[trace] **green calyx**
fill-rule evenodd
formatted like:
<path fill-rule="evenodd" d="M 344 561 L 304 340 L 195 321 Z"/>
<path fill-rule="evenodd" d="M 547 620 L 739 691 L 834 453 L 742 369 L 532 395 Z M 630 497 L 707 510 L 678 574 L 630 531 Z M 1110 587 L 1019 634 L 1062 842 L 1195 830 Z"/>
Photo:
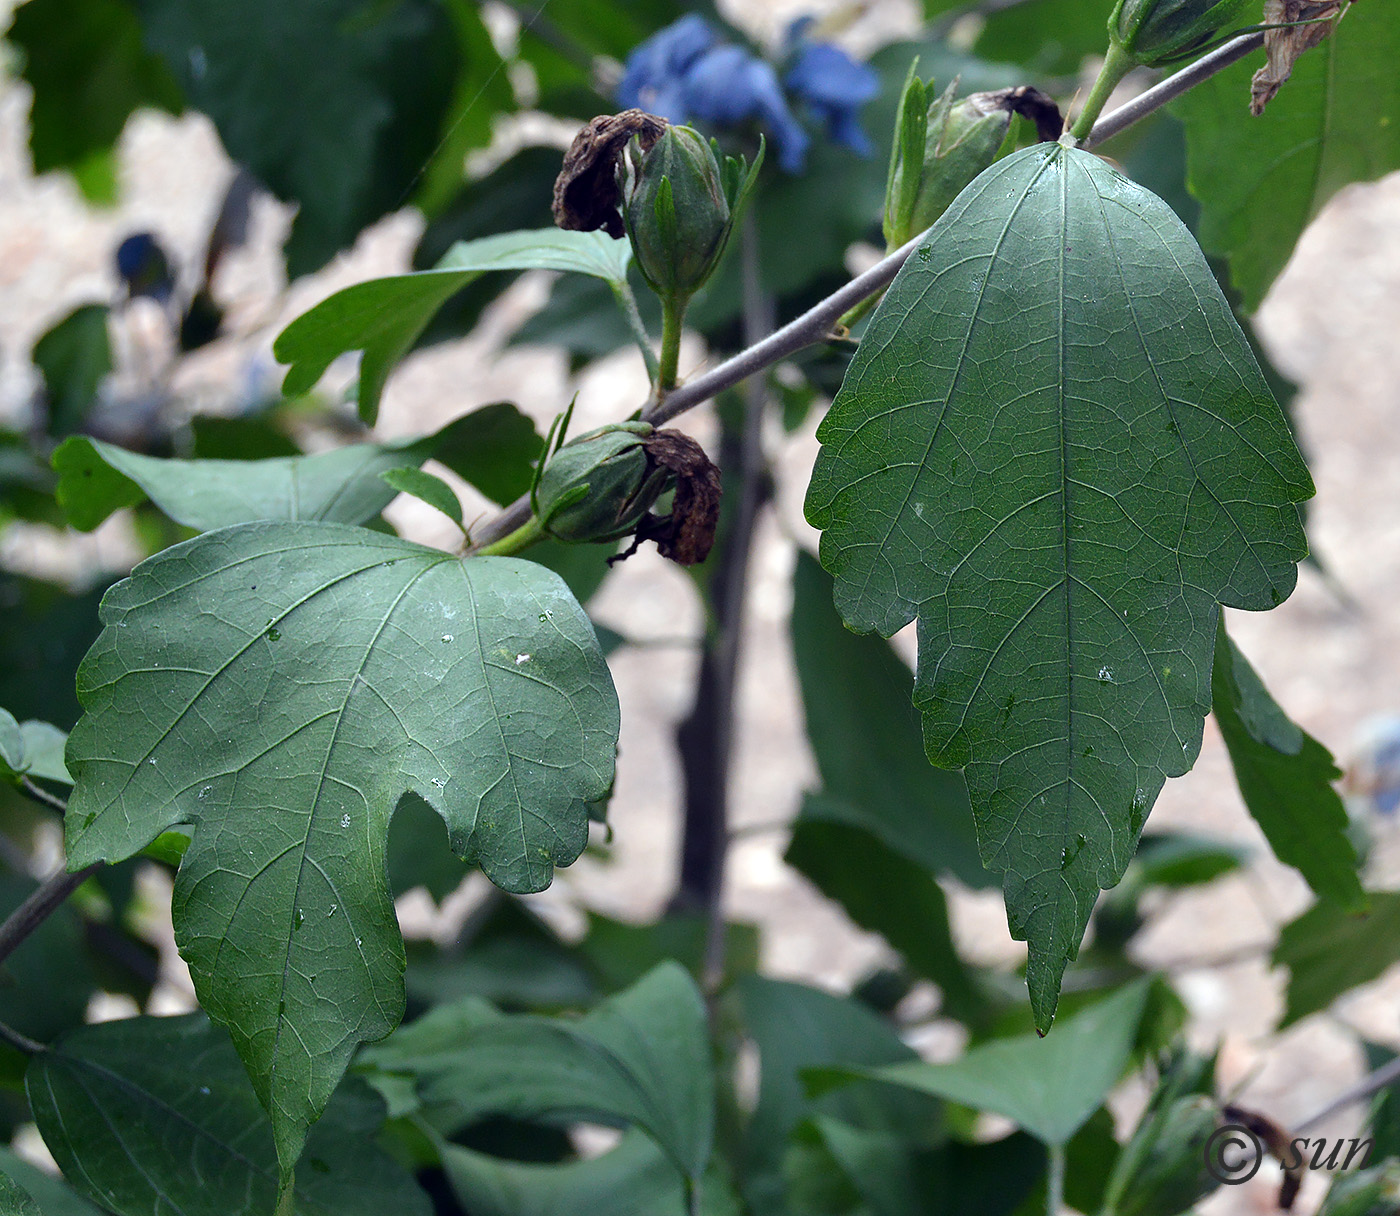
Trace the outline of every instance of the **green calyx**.
<path fill-rule="evenodd" d="M 649 423 L 631 422 L 607 426 L 585 434 L 559 447 L 544 468 L 534 492 L 534 512 L 546 534 L 568 543 L 613 541 L 632 532 L 667 486 L 668 472 L 650 461 L 642 442 L 654 432 Z"/>
<path fill-rule="evenodd" d="M 907 76 L 899 107 L 886 192 L 883 232 L 891 252 L 933 224 L 964 188 L 995 160 L 1009 128 L 1011 113 L 994 94 L 976 94 L 955 101 L 957 81 L 935 98 L 931 82 L 918 79 L 916 59 Z"/>
<path fill-rule="evenodd" d="M 1109 20 L 1110 40 L 1137 64 L 1150 67 L 1169 66 L 1209 50 L 1231 32 L 1229 28 L 1245 5 L 1246 0 L 1120 0 Z"/>
<path fill-rule="evenodd" d="M 661 298 L 686 300 L 706 282 L 718 266 L 755 181 L 762 158 L 762 147 L 752 168 L 743 159 L 721 158 L 716 145 L 687 127 L 670 126 L 646 153 L 634 137 L 623 160 L 623 218 L 639 269 L 650 286 Z"/>

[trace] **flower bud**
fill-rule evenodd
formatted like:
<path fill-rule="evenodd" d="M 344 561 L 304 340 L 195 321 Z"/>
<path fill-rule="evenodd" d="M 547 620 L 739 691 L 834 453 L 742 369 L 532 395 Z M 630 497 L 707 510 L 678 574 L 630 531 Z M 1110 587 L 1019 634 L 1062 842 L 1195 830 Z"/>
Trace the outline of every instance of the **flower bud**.
<path fill-rule="evenodd" d="M 633 531 L 665 488 L 668 474 L 650 461 L 642 442 L 654 432 L 649 423 L 614 424 L 582 435 L 558 448 L 542 472 L 535 493 L 535 512 L 545 531 L 559 540 L 569 542 L 602 542 L 617 539 Z"/>
<path fill-rule="evenodd" d="M 726 247 L 738 209 L 755 173 L 735 172 L 730 161 L 722 170 L 714 148 L 691 128 L 670 126 L 646 153 L 637 140 L 629 144 L 626 156 L 623 216 L 639 269 L 650 286 L 663 298 L 688 299 L 712 275 Z"/>
<path fill-rule="evenodd" d="M 1110 41 L 1140 65 L 1152 67 L 1168 65 L 1191 57 L 1208 49 L 1222 37 L 1247 0 L 1120 0 L 1109 20 Z"/>
<path fill-rule="evenodd" d="M 934 223 L 960 192 L 994 161 L 1008 131 L 1012 113 L 1004 93 L 982 93 L 955 102 L 956 82 L 929 104 L 932 82 L 921 82 L 911 68 L 901 100 L 885 203 L 884 230 L 888 248 L 893 250 Z"/>

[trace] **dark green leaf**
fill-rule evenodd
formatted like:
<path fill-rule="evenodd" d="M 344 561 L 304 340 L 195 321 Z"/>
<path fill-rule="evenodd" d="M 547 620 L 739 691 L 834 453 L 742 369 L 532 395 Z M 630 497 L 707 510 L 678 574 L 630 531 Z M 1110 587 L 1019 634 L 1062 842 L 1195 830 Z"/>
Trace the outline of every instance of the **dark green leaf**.
<path fill-rule="evenodd" d="M 35 1119 L 50 1151 L 76 1188 L 122 1216 L 162 1216 L 173 1211 L 192 1216 L 269 1216 L 277 1202 L 279 1170 L 271 1129 L 226 1034 L 198 1014 L 175 1018 L 136 1018 L 83 1027 L 67 1035 L 30 1063 L 25 1082 Z M 383 1117 L 379 1100 L 351 1085 L 336 1095 L 308 1141 L 306 1155 L 295 1177 L 295 1213 L 378 1216 L 387 1211 L 413 1216 L 429 1216 L 431 1204 L 409 1175 L 372 1144 Z"/>
<path fill-rule="evenodd" d="M 361 0 L 303 0 L 289 7 L 278 0 L 234 0 L 214 5 L 190 5 L 181 0 L 138 0 L 146 44 L 161 55 L 194 106 L 212 118 L 226 151 L 278 196 L 299 206 L 286 249 L 291 278 L 314 270 L 353 241 L 363 227 L 404 204 L 439 142 L 459 65 L 459 50 L 445 11 L 430 0 L 399 0 L 394 4 L 366 6 Z"/>
<path fill-rule="evenodd" d="M 714 1083 L 704 1003 L 693 980 L 678 964 L 663 963 L 632 987 L 598 1005 L 582 1019 L 566 1022 L 523 1016 L 482 1025 L 467 1036 L 454 1056 L 440 1059 L 420 1088 L 426 1098 L 453 1102 L 468 1113 L 499 1113 L 528 1116 L 551 1111 L 573 1112 L 598 1120 L 634 1124 L 649 1133 L 682 1175 L 694 1181 L 701 1177 L 709 1160 L 713 1136 Z"/>
<path fill-rule="evenodd" d="M 799 1075 L 802 1070 L 819 1066 L 875 1066 L 916 1060 L 915 1053 L 899 1037 L 893 1026 L 863 1005 L 803 985 L 747 976 L 738 986 L 745 1027 L 760 1056 L 759 1100 L 743 1136 L 746 1196 L 759 1212 L 783 1211 L 783 1180 L 778 1170 L 790 1135 L 799 1122 L 818 1113 L 858 1128 L 894 1133 L 910 1140 L 927 1134 L 935 1127 L 938 1104 L 921 1097 L 870 1086 L 843 1089 L 816 1101 L 808 1097 Z"/>
<path fill-rule="evenodd" d="M 93 405 L 101 381 L 112 369 L 112 358 L 107 326 L 108 310 L 105 305 L 89 304 L 78 307 L 39 338 L 33 349 L 33 361 L 42 376 L 47 407 L 47 433 L 55 437 L 67 435 L 79 428 Z"/>
<path fill-rule="evenodd" d="M 111 151 L 129 116 L 139 108 L 154 107 L 177 113 L 184 107 L 179 89 L 161 61 L 142 47 L 142 27 L 130 4 L 117 0 L 33 0 L 17 9 L 6 38 L 23 50 L 23 76 L 35 91 L 30 113 L 29 144 L 36 174 L 66 168 L 74 172 L 81 184 L 95 180 L 87 173 Z M 99 196 L 102 201 L 115 201 L 114 196 Z"/>
<path fill-rule="evenodd" d="M 587 802 L 602 797 L 611 783 L 618 725 L 617 700 L 590 625 L 559 579 L 530 562 L 496 558 L 460 559 L 396 539 L 341 525 L 285 522 L 243 525 L 200 535 L 142 564 L 103 600 L 104 630 L 81 668 L 78 688 L 87 712 L 70 738 L 68 759 L 77 783 L 65 823 L 69 867 L 128 857 L 174 824 L 196 825 L 174 887 L 173 922 L 205 1010 L 229 1027 L 272 1119 L 283 1161 L 289 1165 L 358 1043 L 388 1034 L 402 1013 L 403 948 L 385 882 L 384 856 L 389 817 L 404 791 L 417 793 L 447 820 L 454 850 L 510 890 L 539 890 L 584 848 Z"/>
<path fill-rule="evenodd" d="M 301 456 L 301 449 L 273 422 L 273 417 L 265 414 L 257 417 L 232 417 L 197 415 L 190 422 L 193 439 L 193 455 L 200 459 L 246 460 Z"/>
<path fill-rule="evenodd" d="M 0 571 L 0 703 L 22 720 L 27 717 L 63 724 L 74 722 L 80 712 L 75 693 L 75 675 L 78 664 L 98 632 L 97 609 L 104 585 L 74 593 L 54 584 Z"/>
<path fill-rule="evenodd" d="M 1365 897 L 1358 874 L 1359 860 L 1347 832 L 1350 819 L 1332 783 L 1341 775 L 1327 749 L 1292 722 L 1269 694 L 1249 662 L 1228 637 L 1222 619 L 1217 636 L 1213 680 L 1213 710 L 1229 753 L 1242 797 L 1278 859 L 1300 871 L 1318 897 L 1353 912 L 1364 909 Z"/>
<path fill-rule="evenodd" d="M 380 473 L 381 478 L 396 491 L 413 496 L 446 515 L 460 527 L 463 519 L 461 505 L 451 487 L 440 478 L 412 466 L 391 469 Z"/>
<path fill-rule="evenodd" d="M 709 926 L 704 915 L 669 915 L 650 924 L 633 924 L 590 912 L 587 935 L 579 945 L 579 951 L 605 992 L 630 986 L 667 958 L 680 962 L 697 980 L 703 975 Z M 757 929 L 752 925 L 731 923 L 726 926 L 725 958 L 731 974 L 758 970 L 759 942 Z"/>
<path fill-rule="evenodd" d="M 440 140 L 420 172 L 421 181 L 415 201 L 428 217 L 440 213 L 462 185 L 464 159 L 473 150 L 490 144 L 498 113 L 514 109 L 514 92 L 508 72 L 482 20 L 478 5 L 469 0 L 447 0 L 446 8 L 456 36 L 460 65 L 453 87 L 452 98 L 445 113 Z"/>
<path fill-rule="evenodd" d="M 42 1171 L 30 1163 L 18 1157 L 10 1149 L 0 1148 L 0 1170 L 25 1188 L 39 1203 L 42 1216 L 102 1216 L 104 1209 L 99 1209 L 75 1193 L 65 1182 Z"/>
<path fill-rule="evenodd" d="M 84 943 L 82 926 L 71 906 L 63 906 L 47 919 L 8 956 L 0 973 L 0 1022 L 34 1039 L 45 1041 L 81 1022 L 96 985 Z M 16 910 L 38 885 L 26 876 L 7 874 L 0 876 L 0 920 Z"/>
<path fill-rule="evenodd" d="M 336 357 L 351 351 L 363 351 L 358 399 L 360 416 L 369 425 L 375 421 L 384 384 L 394 365 L 407 353 L 438 309 L 459 289 L 488 271 L 538 269 L 578 272 L 611 281 L 625 280 L 631 249 L 626 239 L 614 239 L 601 232 L 579 232 L 553 228 L 503 234 L 455 244 L 435 269 L 367 281 L 339 291 L 290 323 L 275 340 L 274 353 L 279 361 L 290 364 L 283 387 L 288 396 L 309 392 Z"/>
<path fill-rule="evenodd" d="M 430 805 L 416 795 L 406 794 L 401 800 L 391 821 L 388 838 L 387 865 L 391 891 L 397 896 L 416 887 L 424 887 L 433 898 L 440 902 L 460 886 L 469 871 L 467 866 L 451 852 L 446 827 L 442 819 Z"/>
<path fill-rule="evenodd" d="M 1067 1019 L 1044 1039 L 1035 1034 L 983 1043 L 951 1063 L 936 1065 L 921 1062 L 894 1064 L 883 1068 L 858 1070 L 854 1075 L 896 1084 L 1006 1116 L 1048 1145 L 1063 1147 L 1096 1110 L 1128 1065 L 1148 992 L 1147 984 L 1139 980 Z"/>
<path fill-rule="evenodd" d="M 644 1135 L 634 1132 L 625 1135 L 617 1147 L 598 1158 L 559 1165 L 535 1165 L 498 1159 L 451 1144 L 441 1146 L 443 1165 L 457 1195 L 474 1216 L 687 1216 L 688 1210 L 682 1182 L 667 1159 Z M 713 1175 L 702 1184 L 698 1216 L 737 1216 L 738 1208 L 721 1179 Z"/>
<path fill-rule="evenodd" d="M 793 580 L 792 642 L 803 699 L 807 732 L 823 782 L 823 795 L 805 802 L 802 815 L 867 829 L 892 850 L 932 873 L 952 873 L 972 887 L 986 886 L 996 880 L 981 866 L 966 788 L 962 775 L 932 768 L 924 754 L 917 713 L 910 702 L 914 680 L 908 668 L 883 639 L 851 633 L 832 606 L 830 578 L 808 554 L 800 553 Z"/>
<path fill-rule="evenodd" d="M 1143 886 L 1158 885 L 1172 887 L 1182 887 L 1202 884 L 1243 867 L 1247 854 L 1243 849 L 1218 840 L 1181 833 L 1158 833 L 1143 835 L 1130 871 L 1136 873 L 1136 881 Z"/>
<path fill-rule="evenodd" d="M 836 576 L 836 606 L 853 629 L 891 634 L 917 616 L 921 654 L 915 692 L 931 760 L 965 772 L 985 861 L 1004 873 L 1011 932 L 1030 946 L 1027 980 L 1039 1028 L 1049 1027 L 1063 970 L 1075 954 L 1099 890 L 1118 882 L 1164 779 L 1190 769 L 1200 747 L 1219 603 L 1264 610 L 1290 593 L 1305 549 L 1296 504 L 1312 493 L 1310 478 L 1242 335 L 1190 235 L 1165 205 L 1089 153 L 1042 143 L 995 164 L 963 192 L 904 267 L 872 320 L 844 386 L 817 435 L 823 442 L 807 499 L 808 518 L 823 530 L 822 561 Z"/>
<path fill-rule="evenodd" d="M 783 859 L 812 881 L 824 894 L 840 903 L 858 926 L 882 935 L 915 973 L 937 983 L 942 993 L 941 1013 L 973 1025 L 984 1025 L 990 1016 L 987 994 L 980 989 L 976 975 L 959 956 L 952 938 L 944 892 L 929 871 L 892 849 L 871 832 L 837 821 L 826 821 L 810 804 L 825 800 L 808 795 Z"/>
<path fill-rule="evenodd" d="M 527 492 L 533 479 L 534 464 L 541 452 L 543 443 L 532 421 L 511 404 L 503 402 L 480 407 L 439 432 L 440 439 L 433 452 L 433 457 L 495 502 L 504 506 Z"/>
<path fill-rule="evenodd" d="M 1290 257 L 1304 229 L 1338 190 L 1352 182 L 1374 180 L 1400 167 L 1400 79 L 1393 67 L 1400 56 L 1400 25 L 1384 5 L 1355 4 L 1325 41 L 1299 58 L 1289 81 L 1258 119 L 1249 115 L 1250 77 L 1263 61 L 1259 52 L 1192 88 L 1175 106 L 1187 129 L 1190 187 L 1203 206 L 1198 232 L 1206 250 L 1228 257 L 1232 281 L 1240 291 L 1245 310 L 1254 311 Z"/>
<path fill-rule="evenodd" d="M 1376 979 L 1400 959 L 1400 892 L 1380 891 L 1367 893 L 1368 912 L 1356 915 L 1335 904 L 1319 903 L 1283 928 L 1272 957 L 1275 964 L 1290 968 L 1283 1027 L 1308 1015 L 1326 1009 L 1338 997 L 1353 988 Z"/>
<path fill-rule="evenodd" d="M 43 1216 L 40 1208 L 31 1195 L 4 1173 L 0 1171 L 0 1212 L 7 1216 Z"/>
<path fill-rule="evenodd" d="M 1103 55 L 1108 46 L 1108 17 L 1113 8 L 1112 0 L 1033 0 L 989 15 L 974 47 L 976 54 L 984 59 L 1017 63 L 1038 75 L 1072 75 L 1078 72 L 1087 55 Z"/>
<path fill-rule="evenodd" d="M 54 452 L 53 463 L 60 476 L 57 495 L 73 526 L 90 532 L 118 508 L 137 504 L 149 496 L 166 515 L 182 525 L 203 531 L 256 520 L 285 519 L 360 524 L 372 519 L 393 500 L 397 491 L 380 478 L 388 470 L 421 463 L 444 449 L 452 452 L 458 461 L 469 468 L 474 458 L 481 468 L 490 454 L 489 445 L 500 431 L 500 410 L 514 407 L 489 406 L 458 419 L 432 435 L 380 443 L 354 444 L 311 455 L 250 460 L 178 460 L 146 456 L 86 437 L 71 437 Z M 493 487 L 520 456 L 521 440 L 511 435 L 500 475 L 486 474 Z"/>

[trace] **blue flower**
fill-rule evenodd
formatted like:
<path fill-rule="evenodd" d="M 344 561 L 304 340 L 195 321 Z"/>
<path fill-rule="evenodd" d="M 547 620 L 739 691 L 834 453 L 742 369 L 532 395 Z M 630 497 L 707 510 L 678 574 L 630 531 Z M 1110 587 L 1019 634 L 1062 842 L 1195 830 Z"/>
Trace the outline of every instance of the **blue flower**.
<path fill-rule="evenodd" d="M 772 66 L 738 46 L 722 42 L 713 27 L 696 15 L 687 15 L 636 47 L 628 59 L 617 97 L 622 107 L 639 107 L 676 123 L 696 120 L 733 128 L 754 121 L 770 136 L 776 148 L 780 167 L 790 173 L 801 172 L 810 138 L 792 114 Z"/>
<path fill-rule="evenodd" d="M 806 41 L 805 32 L 812 20 L 809 16 L 796 20 L 788 30 L 787 42 L 797 52 L 783 82 L 790 94 L 805 103 L 814 116 L 824 123 L 829 139 L 863 156 L 870 156 L 874 149 L 859 123 L 858 110 L 879 92 L 879 77 L 870 67 L 854 60 L 838 47 L 826 43 Z"/>
<path fill-rule="evenodd" d="M 683 89 L 684 76 L 698 58 L 718 42 L 720 36 L 702 17 L 687 15 L 636 47 L 628 58 L 623 78 L 618 89 L 618 103 L 625 108 L 639 108 L 681 124 L 687 119 Z"/>
<path fill-rule="evenodd" d="M 726 44 L 710 50 L 694 63 L 684 78 L 683 95 L 688 117 L 730 128 L 754 120 L 770 135 L 777 149 L 779 167 L 786 172 L 797 173 L 802 170 L 810 138 L 791 113 L 772 66 L 740 47 Z"/>

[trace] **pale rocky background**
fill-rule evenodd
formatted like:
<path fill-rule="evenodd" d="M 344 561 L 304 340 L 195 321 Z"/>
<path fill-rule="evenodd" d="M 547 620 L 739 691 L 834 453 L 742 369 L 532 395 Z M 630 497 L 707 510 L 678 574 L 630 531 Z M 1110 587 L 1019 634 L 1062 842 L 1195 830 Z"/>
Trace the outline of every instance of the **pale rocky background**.
<path fill-rule="evenodd" d="M 1309 530 L 1349 603 L 1305 567 L 1293 598 L 1271 614 L 1232 613 L 1231 631 L 1294 718 L 1345 760 L 1368 719 L 1400 710 L 1400 231 L 1400 175 L 1343 191 L 1310 229 L 1258 316 L 1263 337 L 1279 366 L 1302 384 L 1296 411 L 1318 489 Z M 1191 775 L 1168 783 L 1152 815 L 1152 827 L 1190 829 L 1248 844 L 1256 861 L 1248 873 L 1166 902 L 1140 940 L 1141 960 L 1166 967 L 1193 1015 L 1192 1036 L 1202 1046 L 1221 1043 L 1224 1082 L 1242 1087 L 1241 1100 L 1289 1124 L 1309 1116 L 1361 1073 L 1357 1034 L 1400 1048 L 1400 971 L 1279 1036 L 1269 1033 L 1281 1012 L 1285 976 L 1266 961 L 1277 928 L 1311 902 L 1301 878 L 1276 862 L 1240 804 L 1218 734 L 1208 722 L 1201 760 Z M 753 561 L 737 722 L 739 749 L 733 784 L 736 825 L 747 830 L 732 849 L 726 902 L 731 916 L 760 923 L 768 972 L 842 988 L 885 957 L 886 951 L 781 864 L 786 823 L 814 778 L 785 631 L 795 546 L 816 543 L 799 510 L 815 449 L 814 421 L 795 438 L 769 431 L 770 452 L 781 473 L 778 509 L 764 517 Z M 149 227 L 188 265 L 195 261 L 232 169 L 203 117 L 138 116 L 121 142 L 121 205 L 109 211 L 90 210 L 65 177 L 32 178 L 26 145 L 27 87 L 0 76 L 0 419 L 23 419 L 35 381 L 26 356 L 34 339 L 77 303 L 115 297 L 111 255 L 123 235 Z M 640 920 L 658 915 L 672 886 L 680 815 L 672 727 L 687 708 L 700 611 L 686 576 L 648 550 L 619 568 L 594 603 L 598 620 L 650 645 L 623 649 L 612 660 L 623 709 L 621 759 L 611 818 L 617 835 L 610 862 L 585 858 L 533 902 L 566 930 L 578 929 L 581 906 Z M 411 357 L 389 382 L 378 435 L 424 432 L 477 405 L 508 398 L 545 424 L 578 391 L 578 430 L 624 416 L 644 397 L 646 385 L 635 352 L 621 352 L 572 379 L 559 351 L 503 348 L 503 341 L 545 294 L 543 276 L 529 276 L 504 297 L 467 341 Z M 171 384 L 183 408 L 229 413 L 278 382 L 270 341 L 283 324 L 337 287 L 404 268 L 422 222 L 410 212 L 385 219 L 323 273 L 286 288 L 276 247 L 289 213 L 264 198 L 256 207 L 252 243 L 221 270 L 215 293 L 231 304 L 232 337 L 182 363 Z M 0 535 L 0 564 L 81 583 L 104 570 L 125 570 L 136 552 L 126 521 L 116 517 L 90 537 L 16 525 Z M 954 930 L 974 960 L 1011 963 L 1025 950 L 1009 939 L 998 896 L 961 892 L 953 900 Z M 135 315 L 116 328 L 122 392 L 149 388 L 163 361 L 155 317 Z M 913 23 L 911 4 L 877 0 L 846 36 L 863 52 Z M 1267 1167 L 1250 1186 L 1224 1190 L 1202 1208 L 1213 1215 L 1271 1211 L 1276 1187 Z M 732 13 L 771 42 L 798 11 L 827 11 L 829 3 L 773 0 Z M 401 501 L 390 514 L 407 536 L 450 547 L 453 534 L 429 508 Z M 1400 834 L 1383 825 L 1370 883 L 1393 886 L 1400 868 Z M 155 1012 L 187 1006 L 189 983 L 173 955 Z M 409 931 L 444 931 L 427 899 L 409 898 L 402 912 Z M 955 1030 L 936 1027 L 915 1040 L 934 1059 L 960 1048 Z M 523 137 L 557 142 L 568 133 L 545 121 L 527 125 Z M 445 912 L 450 922 L 480 891 L 471 883 Z M 706 360 L 699 342 L 687 346 L 682 367 L 692 372 Z M 685 421 L 702 440 L 712 433 L 704 410 Z M 326 384 L 342 391 L 354 368 L 335 367 Z M 151 891 L 152 918 L 161 921 L 169 893 Z M 1319 1184 L 1313 1179 L 1297 1210 L 1314 1208 Z M 115 1001 L 94 1015 L 133 1012 Z M 1325 1130 L 1350 1131 L 1354 1115 Z"/>

